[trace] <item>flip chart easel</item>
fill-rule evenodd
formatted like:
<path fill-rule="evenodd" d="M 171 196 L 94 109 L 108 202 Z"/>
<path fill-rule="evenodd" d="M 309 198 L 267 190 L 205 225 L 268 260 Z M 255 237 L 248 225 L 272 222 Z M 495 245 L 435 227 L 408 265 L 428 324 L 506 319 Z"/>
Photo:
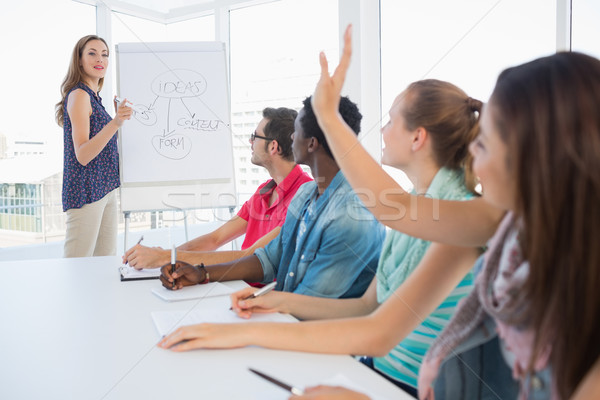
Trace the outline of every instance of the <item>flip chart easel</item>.
<path fill-rule="evenodd" d="M 120 128 L 119 136 L 121 189 L 121 208 L 125 218 L 125 249 L 131 212 L 176 210 L 186 212 L 191 209 L 227 207 L 232 211 L 237 206 L 233 162 L 232 136 L 230 129 L 230 105 L 228 79 L 224 44 L 220 42 L 163 42 L 159 43 L 121 43 L 116 45 L 118 96 L 132 104 L 133 117 Z M 184 218 L 186 233 L 187 240 L 187 218 Z"/>

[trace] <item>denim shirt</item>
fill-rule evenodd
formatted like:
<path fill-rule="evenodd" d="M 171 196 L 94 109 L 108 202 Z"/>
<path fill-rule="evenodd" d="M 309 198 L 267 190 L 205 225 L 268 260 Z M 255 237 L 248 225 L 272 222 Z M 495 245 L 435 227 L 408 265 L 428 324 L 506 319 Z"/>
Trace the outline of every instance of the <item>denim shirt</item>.
<path fill-rule="evenodd" d="M 375 273 L 384 237 L 384 228 L 362 204 L 340 171 L 336 175 L 322 195 L 318 196 L 317 186 L 314 181 L 306 183 L 300 187 L 289 206 L 285 222 L 278 236 L 262 249 L 257 249 L 255 253 L 261 262 L 264 275 L 264 282 L 269 282 L 277 278 L 276 290 L 292 292 L 314 296 L 337 298 L 360 297 L 370 284 Z"/>

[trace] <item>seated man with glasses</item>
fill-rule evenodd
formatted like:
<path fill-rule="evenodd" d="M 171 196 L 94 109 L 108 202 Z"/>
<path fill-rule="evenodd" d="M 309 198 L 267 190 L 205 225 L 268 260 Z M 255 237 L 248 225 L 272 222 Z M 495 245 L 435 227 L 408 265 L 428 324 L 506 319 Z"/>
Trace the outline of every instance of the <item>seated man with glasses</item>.
<path fill-rule="evenodd" d="M 196 265 L 178 260 L 173 274 L 170 263 L 162 267 L 160 280 L 166 288 L 176 290 L 186 286 L 209 282 L 242 279 L 248 281 L 267 283 L 277 279 L 277 290 L 322 297 L 345 298 L 360 297 L 369 285 L 376 270 L 384 236 L 384 229 L 363 205 L 345 178 L 334 159 L 312 109 L 309 96 L 296 118 L 292 147 L 294 158 L 297 163 L 309 166 L 315 181 L 304 184 L 298 191 L 290 203 L 285 222 L 278 236 L 263 248 L 257 249 L 254 254 L 235 261 L 213 265 Z M 344 96 L 340 101 L 339 114 L 357 135 L 360 130 L 361 115 L 356 105 Z"/>
<path fill-rule="evenodd" d="M 264 108 L 263 117 L 250 138 L 252 154 L 251 163 L 266 168 L 272 179 L 260 185 L 252 197 L 244 203 L 238 214 L 214 231 L 196 238 L 178 247 L 177 256 L 178 260 L 211 264 L 234 260 L 253 253 L 258 248 L 263 247 L 277 236 L 285 220 L 286 212 L 292 198 L 300 186 L 313 179 L 295 163 L 291 148 L 292 142 L 291 135 L 294 130 L 294 123 L 297 113 L 294 109 L 282 108 Z M 139 244 L 126 251 L 122 261 L 137 269 L 156 268 L 170 262 L 170 249 L 163 249 L 159 247 L 147 247 Z M 223 245 L 239 237 L 244 234 L 245 238 L 240 251 L 214 251 Z"/>

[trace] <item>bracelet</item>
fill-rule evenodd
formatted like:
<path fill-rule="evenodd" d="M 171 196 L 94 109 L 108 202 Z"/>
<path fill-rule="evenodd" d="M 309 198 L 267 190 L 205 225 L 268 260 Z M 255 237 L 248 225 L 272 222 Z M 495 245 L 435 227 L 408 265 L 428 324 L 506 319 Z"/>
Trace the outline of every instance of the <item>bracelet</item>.
<path fill-rule="evenodd" d="M 204 272 L 205 276 L 205 280 L 201 282 L 198 283 L 201 284 L 205 284 L 210 282 L 209 277 L 209 273 L 206 269 L 203 263 L 200 264 L 195 266 L 200 270 Z"/>

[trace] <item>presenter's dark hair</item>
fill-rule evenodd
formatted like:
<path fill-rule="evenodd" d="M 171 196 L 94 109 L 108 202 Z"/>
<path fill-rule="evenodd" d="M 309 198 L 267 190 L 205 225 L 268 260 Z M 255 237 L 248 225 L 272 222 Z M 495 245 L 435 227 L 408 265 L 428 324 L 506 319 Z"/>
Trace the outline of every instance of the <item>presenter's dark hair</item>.
<path fill-rule="evenodd" d="M 268 121 L 264 128 L 265 136 L 276 140 L 279 146 L 279 153 L 286 161 L 294 161 L 292 150 L 292 142 L 291 135 L 294 131 L 294 122 L 298 114 L 295 110 L 283 107 L 277 108 L 272 108 L 268 107 L 263 110 L 263 118 L 267 119 Z M 265 146 L 268 147 L 269 142 L 265 142 Z"/>
<path fill-rule="evenodd" d="M 305 137 L 315 137 L 323 147 L 328 155 L 334 159 L 323 132 L 319 126 L 315 115 L 312 108 L 311 101 L 312 96 L 308 96 L 303 102 L 304 116 L 299 120 L 304 132 Z M 357 105 L 351 101 L 348 97 L 340 97 L 339 112 L 346 124 L 358 135 L 360 131 L 360 124 L 362 119 L 362 115 L 359 110 Z"/>
<path fill-rule="evenodd" d="M 75 85 L 82 81 L 83 73 L 83 69 L 80 62 L 84 49 L 87 43 L 93 40 L 101 40 L 106 46 L 109 53 L 109 47 L 104 39 L 96 35 L 88 35 L 81 38 L 76 44 L 73 49 L 68 71 L 61 85 L 61 99 L 55 106 L 55 119 L 58 125 L 62 127 L 64 120 L 64 106 L 65 98 Z M 104 78 L 99 79 L 98 92 L 102 89 Z"/>

